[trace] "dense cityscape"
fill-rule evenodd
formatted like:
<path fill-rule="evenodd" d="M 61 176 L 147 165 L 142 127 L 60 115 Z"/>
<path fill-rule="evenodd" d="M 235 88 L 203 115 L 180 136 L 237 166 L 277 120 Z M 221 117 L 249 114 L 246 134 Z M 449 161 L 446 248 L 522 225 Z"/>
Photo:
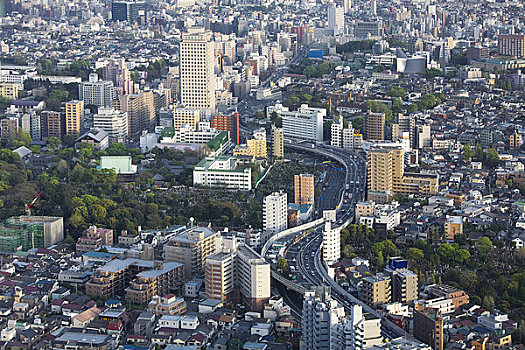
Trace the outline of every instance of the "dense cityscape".
<path fill-rule="evenodd" d="M 214 0 L 0 0 L 0 349 L 335 350 L 343 349 L 454 350 L 525 349 L 525 36 L 525 3 L 521 0 Z"/>

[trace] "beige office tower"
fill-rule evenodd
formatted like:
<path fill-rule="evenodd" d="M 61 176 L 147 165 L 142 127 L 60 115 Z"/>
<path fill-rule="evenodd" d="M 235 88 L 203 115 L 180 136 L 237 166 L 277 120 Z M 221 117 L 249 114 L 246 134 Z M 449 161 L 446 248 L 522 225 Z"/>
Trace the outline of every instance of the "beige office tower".
<path fill-rule="evenodd" d="M 216 105 L 215 96 L 214 48 L 214 44 L 211 40 L 212 33 L 201 28 L 193 28 L 182 35 L 182 41 L 180 45 L 180 66 L 181 98 L 181 104 L 188 108 L 205 109 L 214 110 Z"/>
<path fill-rule="evenodd" d="M 271 136 L 272 140 L 272 156 L 276 158 L 283 158 L 284 156 L 284 144 L 283 140 L 284 138 L 283 129 L 272 126 Z"/>
<path fill-rule="evenodd" d="M 83 133 L 84 127 L 84 101 L 73 100 L 65 103 L 66 131 L 66 135 L 69 135 L 77 137 Z"/>
<path fill-rule="evenodd" d="M 149 91 L 138 94 L 121 95 L 120 100 L 120 104 L 117 108 L 124 112 L 127 112 L 128 116 L 128 134 L 131 139 L 141 135 L 143 130 L 151 130 L 155 127 L 156 121 L 153 91 Z"/>
<path fill-rule="evenodd" d="M 368 112 L 364 119 L 364 123 L 365 139 L 369 141 L 384 141 L 385 113 L 376 113 Z"/>
<path fill-rule="evenodd" d="M 311 174 L 301 174 L 294 176 L 294 192 L 295 204 L 314 204 L 314 192 L 315 188 L 314 183 L 314 176 Z"/>

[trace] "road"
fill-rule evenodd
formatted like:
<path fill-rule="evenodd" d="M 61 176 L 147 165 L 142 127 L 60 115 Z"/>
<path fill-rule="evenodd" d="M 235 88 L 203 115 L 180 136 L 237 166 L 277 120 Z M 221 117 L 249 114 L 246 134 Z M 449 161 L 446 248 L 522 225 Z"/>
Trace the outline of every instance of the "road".
<path fill-rule="evenodd" d="M 362 306 L 363 311 L 381 319 L 382 331 L 383 336 L 389 338 L 403 336 L 412 337 L 389 320 L 380 312 L 365 304 L 352 294 L 353 290 L 347 291 L 336 283 L 328 274 L 321 260 L 322 240 L 322 227 L 317 227 L 302 239 L 287 248 L 285 257 L 289 263 L 297 271 L 294 275 L 297 283 L 308 289 L 313 286 L 326 285 L 331 286 L 331 296 L 349 311 L 351 305 L 357 304 Z M 296 144 L 286 144 L 287 147 L 298 149 L 336 158 L 344 166 L 346 175 L 343 180 L 344 185 L 340 185 L 343 199 L 337 209 L 337 218 L 336 225 L 341 225 L 348 220 L 353 218 L 354 214 L 355 203 L 363 199 L 365 194 L 366 177 L 366 164 L 363 158 L 356 154 L 334 147 L 322 145 L 314 145 L 306 142 Z M 300 306 L 294 303 L 290 304 L 294 314 L 300 314 Z M 286 289 L 280 289 L 281 295 L 288 300 L 292 299 Z"/>

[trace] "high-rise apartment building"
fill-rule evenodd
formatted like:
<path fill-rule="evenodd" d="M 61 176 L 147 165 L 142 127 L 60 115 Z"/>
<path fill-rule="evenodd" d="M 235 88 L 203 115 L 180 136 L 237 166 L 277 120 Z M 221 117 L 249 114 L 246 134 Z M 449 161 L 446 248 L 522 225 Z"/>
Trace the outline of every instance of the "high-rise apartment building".
<path fill-rule="evenodd" d="M 330 220 L 326 220 L 323 232 L 323 244 L 322 253 L 323 261 L 330 265 L 338 262 L 341 256 L 341 245 L 340 241 L 341 229 L 338 227 L 332 227 L 332 223 Z"/>
<path fill-rule="evenodd" d="M 280 192 L 275 192 L 265 197 L 263 201 L 263 229 L 265 237 L 264 242 L 266 238 L 287 229 L 287 193 L 282 191 Z"/>
<path fill-rule="evenodd" d="M 254 156 L 256 158 L 263 159 L 267 159 L 267 149 L 266 132 L 264 128 L 252 132 L 254 133 L 251 139 L 247 140 L 247 146 L 249 150 L 250 155 Z"/>
<path fill-rule="evenodd" d="M 41 134 L 43 139 L 51 137 L 56 137 L 61 140 L 65 133 L 65 117 L 64 113 L 52 111 L 42 111 L 41 116 Z"/>
<path fill-rule="evenodd" d="M 369 111 L 365 116 L 364 121 L 364 138 L 369 141 L 383 141 L 384 139 L 385 117 L 385 113 L 374 113 Z"/>
<path fill-rule="evenodd" d="M 271 144 L 272 156 L 275 158 L 280 159 L 284 158 L 284 133 L 282 128 L 278 128 L 273 125 L 271 131 Z"/>
<path fill-rule="evenodd" d="M 328 6 L 327 11 L 328 24 L 328 28 L 335 36 L 338 35 L 343 34 L 344 30 L 344 8 L 337 6 L 333 3 Z"/>
<path fill-rule="evenodd" d="M 148 91 L 137 94 L 122 95 L 120 98 L 120 110 L 127 113 L 128 117 L 128 136 L 131 138 L 135 138 L 141 135 L 143 130 L 151 130 L 155 127 L 156 119 L 153 91 Z"/>
<path fill-rule="evenodd" d="M 294 176 L 294 200 L 295 204 L 314 204 L 315 196 L 315 189 L 314 174 L 300 174 Z"/>
<path fill-rule="evenodd" d="M 14 117 L 6 117 L 8 118 L 1 119 L 0 122 L 0 138 L 3 140 L 10 140 L 15 134 L 18 130 L 19 126 L 19 122 L 18 118 Z"/>
<path fill-rule="evenodd" d="M 239 116 L 237 112 L 233 113 L 235 114 L 229 115 L 215 115 L 210 118 L 210 126 L 216 130 L 227 131 L 230 133 L 230 137 L 233 142 L 237 145 L 239 144 Z"/>
<path fill-rule="evenodd" d="M 112 81 L 98 81 L 98 76 L 95 72 L 94 74 L 90 74 L 88 82 L 82 82 L 79 87 L 79 99 L 84 101 L 84 105 L 93 105 L 99 107 L 112 107 L 112 101 L 116 98 L 115 89 Z"/>
<path fill-rule="evenodd" d="M 367 170 L 368 200 L 372 200 L 378 203 L 384 203 L 388 201 L 394 193 L 409 194 L 432 195 L 438 193 L 439 177 L 437 174 L 422 173 L 408 173 L 404 172 L 404 152 L 402 146 L 386 146 L 382 145 L 371 148 L 368 153 Z"/>
<path fill-rule="evenodd" d="M 444 326 L 443 318 L 437 309 L 429 309 L 420 311 L 414 310 L 413 331 L 415 337 L 419 340 L 431 346 L 432 350 L 443 350 L 444 346 L 444 333 L 443 324 Z"/>
<path fill-rule="evenodd" d="M 125 143 L 128 137 L 128 116 L 126 112 L 122 112 L 111 108 L 99 108 L 98 113 L 94 115 L 93 120 L 93 127 L 101 129 L 109 133 L 109 142 L 111 143 L 116 142 Z"/>
<path fill-rule="evenodd" d="M 354 129 L 350 123 L 345 129 L 344 127 L 342 117 L 337 121 L 331 124 L 331 145 L 337 147 L 341 147 L 345 149 L 361 149 L 362 135 L 358 133 Z"/>
<path fill-rule="evenodd" d="M 515 134 L 510 135 L 509 140 L 509 148 L 512 149 L 520 149 L 523 144 L 523 139 L 521 135 L 517 133 L 513 133 Z"/>
<path fill-rule="evenodd" d="M 498 36 L 498 54 L 505 56 L 510 56 L 518 58 L 525 58 L 525 34 L 503 34 Z"/>
<path fill-rule="evenodd" d="M 84 131 L 84 101 L 73 100 L 65 103 L 65 135 L 71 135 L 77 137 L 81 135 Z"/>
<path fill-rule="evenodd" d="M 112 5 L 112 21 L 127 21 L 133 23 L 138 23 L 142 25 L 146 24 L 147 14 L 146 2 L 141 0 L 113 0 Z"/>
<path fill-rule="evenodd" d="M 396 301 L 406 303 L 418 299 L 418 275 L 408 269 L 407 260 L 399 257 L 394 257 L 389 259 L 389 263 L 383 272 L 391 278 L 392 301 Z"/>
<path fill-rule="evenodd" d="M 305 349 L 319 350 L 324 349 L 328 350 L 351 349 L 359 350 L 371 347 L 382 343 L 382 339 L 380 325 L 380 319 L 370 317 L 370 315 L 363 314 L 362 307 L 358 305 L 351 305 L 350 314 L 346 318 L 344 308 L 338 305 L 337 301 L 331 299 L 329 287 L 315 287 L 310 291 L 306 292 L 304 297 L 301 324 L 303 332 L 302 338 Z"/>
<path fill-rule="evenodd" d="M 223 250 L 208 257 L 205 268 L 205 288 L 207 297 L 219 300 L 227 300 L 237 302 L 242 302 L 255 311 L 261 311 L 264 305 L 270 298 L 270 266 L 268 262 L 251 248 L 244 244 L 238 244 L 235 237 L 229 238 L 222 238 Z"/>
<path fill-rule="evenodd" d="M 337 301 L 332 299 L 330 295 L 330 291 L 329 287 L 318 287 L 310 291 L 306 292 L 304 296 L 303 307 L 302 311 L 301 324 L 303 332 L 302 338 L 305 349 L 319 350 L 324 349 L 330 350 L 335 349 L 335 345 L 340 341 L 339 336 L 340 327 L 338 327 L 343 321 L 345 317 L 345 312 L 343 307 L 338 305 Z"/>
<path fill-rule="evenodd" d="M 204 276 L 204 267 L 208 256 L 216 253 L 216 240 L 219 234 L 211 229 L 204 227 L 192 227 L 178 234 L 174 237 L 170 239 L 169 243 L 164 246 L 164 255 L 165 261 L 174 261 L 184 264 L 185 274 L 185 278 L 188 280 L 195 278 Z"/>
<path fill-rule="evenodd" d="M 362 279 L 361 292 L 361 299 L 367 304 L 373 307 L 376 307 L 383 304 L 387 304 L 391 302 L 391 279 L 390 277 L 380 273 L 373 276 L 368 276 Z"/>
<path fill-rule="evenodd" d="M 301 105 L 296 111 L 290 111 L 288 107 L 285 107 L 280 104 L 275 104 L 277 105 L 267 107 L 267 115 L 270 116 L 274 111 L 282 120 L 282 125 L 284 137 L 296 139 L 304 139 L 314 141 L 323 141 L 323 121 L 327 113 L 326 109 L 310 107 L 306 104 Z"/>
<path fill-rule="evenodd" d="M 181 97 L 181 104 L 188 108 L 215 110 L 216 103 L 215 96 L 214 48 L 214 44 L 211 40 L 212 33 L 198 28 L 191 28 L 188 32 L 183 34 L 180 46 L 180 65 Z"/>

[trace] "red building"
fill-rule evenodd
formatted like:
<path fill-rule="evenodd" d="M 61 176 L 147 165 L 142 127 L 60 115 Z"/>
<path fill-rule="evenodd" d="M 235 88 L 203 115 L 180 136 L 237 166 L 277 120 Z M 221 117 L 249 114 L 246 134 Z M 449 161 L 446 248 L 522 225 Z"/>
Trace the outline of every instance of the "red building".
<path fill-rule="evenodd" d="M 213 116 L 210 120 L 211 127 L 221 131 L 230 131 L 230 137 L 235 144 L 239 144 L 239 116 L 237 112 L 232 115 L 221 115 Z"/>

